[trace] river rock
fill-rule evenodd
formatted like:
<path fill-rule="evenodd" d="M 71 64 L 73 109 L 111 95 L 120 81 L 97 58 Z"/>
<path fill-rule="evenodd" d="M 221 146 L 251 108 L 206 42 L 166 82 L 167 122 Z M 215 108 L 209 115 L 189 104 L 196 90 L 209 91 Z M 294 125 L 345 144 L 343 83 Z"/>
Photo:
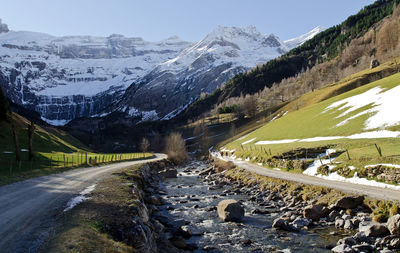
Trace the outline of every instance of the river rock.
<path fill-rule="evenodd" d="M 179 236 L 175 236 L 177 237 L 172 237 L 170 240 L 170 241 L 176 248 L 181 249 L 185 249 L 187 248 L 187 244 L 184 238 Z"/>
<path fill-rule="evenodd" d="M 193 234 L 193 233 L 190 227 L 186 225 L 185 226 L 181 226 L 180 228 L 180 232 L 182 236 L 186 239 L 189 239 Z"/>
<path fill-rule="evenodd" d="M 353 245 L 357 244 L 356 240 L 352 237 L 348 236 L 350 237 L 346 237 L 339 240 L 337 244 L 338 245 L 344 244 L 352 246 Z"/>
<path fill-rule="evenodd" d="M 296 228 L 287 221 L 281 218 L 276 218 L 278 219 L 275 219 L 272 225 L 273 228 L 280 229 L 286 231 L 298 231 L 298 229 Z"/>
<path fill-rule="evenodd" d="M 340 228 L 344 227 L 345 221 L 343 219 L 339 218 L 337 220 L 336 218 L 335 225 L 336 228 Z"/>
<path fill-rule="evenodd" d="M 205 169 L 199 172 L 200 177 L 201 176 L 204 175 L 208 175 L 208 174 L 213 172 L 214 168 L 212 167 Z"/>
<path fill-rule="evenodd" d="M 390 233 L 388 229 L 385 225 L 381 224 L 373 224 L 369 226 L 368 226 L 365 231 L 365 235 L 369 237 L 380 237 L 388 235 Z"/>
<path fill-rule="evenodd" d="M 298 217 L 292 222 L 292 223 L 294 227 L 298 228 L 302 228 L 307 226 L 311 223 L 309 219 Z"/>
<path fill-rule="evenodd" d="M 356 252 L 351 248 L 352 247 L 346 244 L 340 244 L 333 248 L 332 249 L 331 251 L 335 253 L 352 253 Z"/>
<path fill-rule="evenodd" d="M 217 207 L 217 210 L 219 218 L 224 221 L 233 221 L 237 222 L 241 221 L 244 216 L 244 209 L 240 204 L 240 203 L 233 199 L 227 199 L 220 202 L 219 203 Z"/>
<path fill-rule="evenodd" d="M 400 214 L 396 214 L 388 219 L 387 223 L 387 227 L 392 235 L 400 235 Z"/>
<path fill-rule="evenodd" d="M 335 221 L 336 217 L 340 216 L 340 213 L 338 211 L 334 210 L 332 211 L 331 211 L 328 217 L 330 221 L 333 221 L 331 222 Z"/>
<path fill-rule="evenodd" d="M 355 227 L 351 220 L 345 220 L 343 228 L 346 229 L 351 230 L 349 229 L 354 229 Z"/>
<path fill-rule="evenodd" d="M 314 221 L 318 221 L 321 218 L 325 217 L 329 214 L 330 210 L 324 206 L 322 205 L 318 204 L 316 205 L 310 205 L 304 208 L 303 212 L 303 216 L 308 219 L 310 219 Z"/>
<path fill-rule="evenodd" d="M 337 201 L 332 207 L 332 208 L 337 209 L 351 209 L 355 208 L 359 205 L 363 205 L 362 204 L 364 200 L 364 196 L 345 196 Z"/>
<path fill-rule="evenodd" d="M 355 245 L 351 247 L 357 252 L 360 252 L 371 253 L 375 252 L 375 247 L 371 245 L 367 244 L 357 244 L 359 245 Z"/>
<path fill-rule="evenodd" d="M 175 169 L 167 169 L 160 171 L 158 174 L 163 177 L 166 178 L 176 178 L 177 176 L 177 170 Z"/>

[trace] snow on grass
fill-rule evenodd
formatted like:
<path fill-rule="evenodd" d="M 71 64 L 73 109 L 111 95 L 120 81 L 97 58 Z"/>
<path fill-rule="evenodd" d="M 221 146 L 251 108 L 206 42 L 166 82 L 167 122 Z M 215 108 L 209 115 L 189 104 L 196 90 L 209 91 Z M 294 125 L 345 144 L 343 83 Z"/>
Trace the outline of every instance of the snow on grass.
<path fill-rule="evenodd" d="M 246 135 L 239 138 L 237 139 L 240 140 L 241 140 L 249 136 L 249 134 Z"/>
<path fill-rule="evenodd" d="M 367 168 L 379 166 L 382 166 L 394 168 L 400 168 L 400 165 L 392 164 L 376 164 L 374 165 L 368 165 L 364 167 Z"/>
<path fill-rule="evenodd" d="M 303 173 L 303 174 L 311 176 L 317 176 L 317 169 L 322 165 L 331 163 L 330 162 L 330 160 L 328 159 L 316 159 Z M 328 165 L 330 168 L 335 166 L 332 165 Z"/>
<path fill-rule="evenodd" d="M 95 189 L 96 184 L 95 184 L 88 187 L 81 192 L 80 195 L 73 198 L 67 203 L 67 207 L 64 210 L 64 212 L 66 212 L 70 210 L 80 203 L 90 198 L 85 196 Z"/>
<path fill-rule="evenodd" d="M 274 118 L 272 118 L 270 122 L 271 122 L 281 117 L 282 117 L 287 114 L 288 111 L 283 111 L 285 112 L 281 112 L 277 114 Z"/>
<path fill-rule="evenodd" d="M 285 140 L 281 140 L 267 141 L 259 141 L 256 143 L 254 144 L 258 145 L 262 145 L 275 144 L 279 144 L 290 143 L 298 141 L 300 139 L 283 139 Z"/>
<path fill-rule="evenodd" d="M 326 136 L 324 137 L 317 137 L 302 139 L 298 141 L 301 142 L 314 142 L 323 141 L 334 140 L 338 139 L 347 138 L 343 136 Z"/>
<path fill-rule="evenodd" d="M 318 167 L 324 164 L 329 165 L 329 170 L 333 169 L 336 165 L 330 163 L 329 159 L 323 159 L 321 160 L 315 160 L 314 163 L 309 166 L 303 173 L 303 174 L 320 178 L 327 180 L 336 181 L 346 182 L 356 184 L 371 186 L 383 188 L 388 188 L 398 190 L 400 190 L 400 186 L 388 184 L 367 179 L 358 177 L 357 171 L 352 178 L 347 178 L 340 175 L 337 172 L 331 173 L 328 175 L 322 175 L 317 173 Z M 394 165 L 386 164 L 384 165 L 400 168 L 400 165 Z M 353 170 L 356 168 L 350 165 L 349 169 Z M 371 167 L 377 165 L 369 165 L 365 167 Z"/>
<path fill-rule="evenodd" d="M 398 131 L 379 130 L 377 131 L 365 132 L 351 135 L 349 136 L 335 136 L 315 137 L 303 139 L 286 139 L 282 140 L 266 141 L 259 141 L 254 144 L 258 145 L 279 144 L 289 143 L 296 142 L 313 142 L 324 141 L 340 139 L 369 139 L 390 138 L 395 138 L 400 136 L 400 132 Z"/>
<path fill-rule="evenodd" d="M 350 120 L 366 114 L 372 115 L 366 120 L 364 129 L 371 129 L 382 128 L 396 125 L 400 123 L 400 115 L 393 110 L 399 107 L 400 85 L 393 88 L 385 90 L 380 87 L 375 87 L 361 94 L 350 97 L 333 103 L 325 109 L 324 113 L 335 109 L 338 110 L 344 110 L 337 118 L 344 118 L 350 113 L 368 106 L 372 105 L 372 108 L 363 111 L 342 120 L 337 126 L 345 125 Z"/>
<path fill-rule="evenodd" d="M 400 134 L 400 132 L 396 131 L 380 130 L 379 131 L 375 131 L 367 132 L 356 134 L 347 137 L 345 138 L 352 139 L 365 139 L 382 138 L 395 138 L 399 136 Z"/>
<path fill-rule="evenodd" d="M 356 171 L 354 175 L 352 178 L 346 178 L 337 174 L 337 172 L 335 172 L 328 175 L 329 176 L 320 175 L 316 175 L 316 177 L 322 178 L 326 180 L 338 181 L 345 182 L 362 185 L 371 186 L 382 188 L 387 188 L 396 190 L 400 190 L 400 186 L 398 185 L 393 185 L 375 181 L 376 180 L 369 180 L 365 178 L 359 178 Z"/>
<path fill-rule="evenodd" d="M 252 142 L 258 138 L 254 138 L 252 139 L 251 139 L 240 144 L 244 145 Z"/>

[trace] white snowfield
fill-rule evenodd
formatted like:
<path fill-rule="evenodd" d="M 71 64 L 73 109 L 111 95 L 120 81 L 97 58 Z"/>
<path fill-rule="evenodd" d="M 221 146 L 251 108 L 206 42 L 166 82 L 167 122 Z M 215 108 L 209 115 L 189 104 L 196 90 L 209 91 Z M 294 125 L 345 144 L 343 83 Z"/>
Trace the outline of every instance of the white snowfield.
<path fill-rule="evenodd" d="M 378 130 L 379 131 L 374 131 L 366 132 L 355 134 L 348 136 L 333 136 L 315 137 L 303 139 L 291 139 L 277 140 L 259 141 L 254 144 L 258 145 L 261 145 L 280 144 L 298 142 L 311 142 L 324 141 L 340 139 L 364 139 L 395 138 L 400 136 L 400 131 Z"/>
<path fill-rule="evenodd" d="M 31 73 L 36 76 L 29 78 L 28 82 L 22 79 L 20 80 L 22 84 L 27 86 L 38 95 L 42 95 L 58 97 L 77 95 L 93 96 L 113 88 L 120 89 L 125 89 L 131 84 L 148 73 L 159 64 L 174 56 L 184 48 L 192 43 L 181 41 L 177 38 L 158 42 L 147 42 L 139 38 L 127 38 L 120 35 L 113 35 L 108 37 L 76 36 L 57 37 L 42 33 L 23 31 L 12 31 L 0 34 L 0 59 L 1 71 L 5 74 L 21 62 L 27 63 L 19 67 L 24 77 Z M 109 56 L 105 54 L 115 46 L 116 54 Z M 42 62 L 46 64 L 44 69 L 31 62 Z M 92 50 L 98 50 L 96 55 L 88 54 Z M 66 78 L 53 72 L 66 73 Z M 142 53 L 135 55 L 134 50 Z M 81 51 L 74 55 L 74 50 Z M 89 51 L 86 55 L 84 50 Z M 67 52 L 69 56 L 64 56 Z"/>
<path fill-rule="evenodd" d="M 336 102 L 327 107 L 324 113 L 328 113 L 337 110 L 343 111 L 337 118 L 344 119 L 336 126 L 343 126 L 351 120 L 363 115 L 371 115 L 365 123 L 365 130 L 388 127 L 400 124 L 400 115 L 397 111 L 400 107 L 400 85 L 390 89 L 384 89 L 380 87 L 375 87 L 361 94 L 350 97 Z M 354 115 L 349 117 L 349 114 L 356 111 L 367 107 L 368 106 L 372 106 L 372 108 L 366 109 Z"/>

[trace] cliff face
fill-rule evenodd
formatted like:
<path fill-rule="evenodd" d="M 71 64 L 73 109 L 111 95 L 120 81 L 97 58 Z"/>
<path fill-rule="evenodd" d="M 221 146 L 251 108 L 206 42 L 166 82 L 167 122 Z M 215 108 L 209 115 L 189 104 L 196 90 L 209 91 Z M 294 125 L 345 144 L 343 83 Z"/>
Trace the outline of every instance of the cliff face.
<path fill-rule="evenodd" d="M 203 93 L 210 93 L 238 73 L 246 71 L 279 56 L 315 34 L 297 38 L 286 43 L 281 41 L 274 35 L 262 35 L 252 26 L 243 28 L 229 27 L 218 27 L 199 42 L 193 43 L 185 42 L 175 36 L 159 42 L 147 42 L 140 38 L 128 38 L 121 35 L 112 35 L 108 37 L 76 36 L 57 37 L 41 33 L 8 31 L 3 26 L 5 32 L 0 34 L 0 81 L 7 97 L 13 102 L 40 113 L 43 119 L 54 125 L 62 125 L 76 118 L 98 116 L 103 116 L 116 111 L 121 112 L 128 117 L 137 118 L 142 121 L 172 118 Z"/>

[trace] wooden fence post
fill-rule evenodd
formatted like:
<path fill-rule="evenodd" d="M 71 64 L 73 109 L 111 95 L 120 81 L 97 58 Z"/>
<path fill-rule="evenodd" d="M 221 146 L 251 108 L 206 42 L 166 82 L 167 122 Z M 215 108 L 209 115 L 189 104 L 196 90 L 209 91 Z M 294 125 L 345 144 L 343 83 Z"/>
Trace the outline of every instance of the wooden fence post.
<path fill-rule="evenodd" d="M 382 152 L 380 147 L 375 143 L 375 146 L 377 150 L 380 157 L 382 157 Z"/>
<path fill-rule="evenodd" d="M 348 150 L 346 148 L 346 153 L 349 161 L 350 160 L 351 160 Z"/>

